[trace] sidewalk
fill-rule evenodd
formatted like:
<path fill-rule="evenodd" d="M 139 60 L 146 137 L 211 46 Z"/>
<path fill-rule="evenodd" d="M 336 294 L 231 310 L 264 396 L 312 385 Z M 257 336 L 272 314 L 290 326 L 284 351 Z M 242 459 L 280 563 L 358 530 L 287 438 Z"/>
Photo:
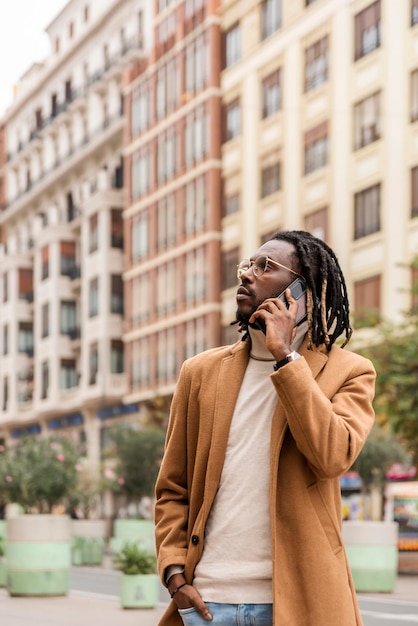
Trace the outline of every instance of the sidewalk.
<path fill-rule="evenodd" d="M 163 604 L 159 605 L 156 609 L 122 609 L 114 597 L 80 592 L 71 592 L 68 597 L 46 598 L 11 598 L 4 589 L 0 589 L 0 626 L 94 626 L 98 624 L 102 626 L 156 626 L 165 608 Z M 408 600 L 418 602 L 418 576 L 399 575 L 394 593 L 378 594 L 358 594 L 362 596 L 375 596 L 393 599 Z"/>

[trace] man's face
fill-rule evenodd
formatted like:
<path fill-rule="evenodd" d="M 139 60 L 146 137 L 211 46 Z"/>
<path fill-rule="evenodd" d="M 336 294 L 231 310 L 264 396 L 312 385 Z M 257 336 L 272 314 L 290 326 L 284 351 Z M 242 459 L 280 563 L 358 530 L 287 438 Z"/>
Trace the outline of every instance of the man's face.
<path fill-rule="evenodd" d="M 296 278 L 295 274 L 272 263 L 269 263 L 266 270 L 259 276 L 255 276 L 251 267 L 242 274 L 236 297 L 237 304 L 236 319 L 240 322 L 247 324 L 252 314 L 265 299 L 269 298 L 276 297 Z M 287 241 L 271 240 L 261 246 L 250 258 L 251 262 L 261 255 L 266 256 L 298 273 L 298 269 L 295 265 L 295 259 L 292 255 L 295 251 L 294 246 Z"/>

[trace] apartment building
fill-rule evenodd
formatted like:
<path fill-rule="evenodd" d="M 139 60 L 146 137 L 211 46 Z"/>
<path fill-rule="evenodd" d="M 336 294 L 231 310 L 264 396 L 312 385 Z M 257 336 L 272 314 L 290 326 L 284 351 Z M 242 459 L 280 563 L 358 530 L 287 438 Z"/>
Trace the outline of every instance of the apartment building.
<path fill-rule="evenodd" d="M 221 343 L 221 267 L 220 263 L 221 235 L 221 95 L 220 91 L 221 41 L 218 0 L 156 0 L 153 26 L 154 46 L 148 62 L 126 88 L 126 110 L 129 128 L 125 151 L 125 178 L 128 198 L 125 213 L 125 331 L 124 336 L 129 392 L 125 398 L 126 403 L 145 402 L 152 408 L 168 406 L 183 359 Z"/>
<path fill-rule="evenodd" d="M 46 30 L 51 42 L 51 53 L 45 61 L 32 66 L 21 79 L 17 96 L 2 120 L 7 154 L 0 176 L 1 210 L 0 285 L 0 437 L 8 439 L 31 433 L 64 433 L 85 444 L 88 457 L 98 460 L 104 441 L 108 422 L 118 415 L 121 419 L 138 410 L 138 406 L 121 402 L 129 388 L 123 364 L 123 211 L 125 207 L 123 155 L 124 127 L 123 94 L 124 75 L 148 56 L 151 43 L 151 8 L 148 0 L 70 0 Z"/>
<path fill-rule="evenodd" d="M 221 4 L 221 21 L 224 43 L 224 66 L 221 79 L 224 127 L 222 154 L 223 201 L 222 236 L 223 265 L 230 268 L 222 297 L 222 322 L 226 330 L 235 308 L 235 264 L 253 251 L 274 231 L 280 229 L 306 229 L 325 239 L 336 251 L 346 275 L 352 310 L 356 326 L 371 322 L 370 310 L 396 322 L 411 303 L 411 263 L 418 253 L 418 0 L 395 2 L 391 0 L 246 0 L 224 0 Z"/>

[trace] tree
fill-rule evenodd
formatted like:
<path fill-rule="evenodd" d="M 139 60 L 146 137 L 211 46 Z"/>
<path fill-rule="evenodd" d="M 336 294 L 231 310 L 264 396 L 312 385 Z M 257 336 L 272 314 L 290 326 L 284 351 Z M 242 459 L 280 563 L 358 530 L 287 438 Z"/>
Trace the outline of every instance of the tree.
<path fill-rule="evenodd" d="M 401 442 L 412 454 L 414 461 L 418 462 L 418 306 L 413 305 L 411 309 L 405 313 L 404 322 L 398 325 L 387 323 L 383 324 L 378 331 L 377 337 L 373 344 L 360 352 L 372 360 L 377 371 L 376 394 L 374 403 L 377 420 L 380 425 L 389 425 L 393 432 L 399 436 Z M 418 294 L 418 281 L 413 288 L 413 295 Z"/>
<path fill-rule="evenodd" d="M 50 513 L 56 504 L 65 504 L 67 499 L 77 482 L 77 467 L 79 455 L 78 450 L 72 440 L 64 438 L 59 439 L 30 436 L 22 439 L 15 447 L 3 447 L 0 458 L 0 490 L 7 501 L 21 504 L 26 512 Z"/>
<path fill-rule="evenodd" d="M 384 482 L 386 473 L 395 462 L 407 463 L 409 459 L 404 447 L 393 435 L 388 428 L 384 428 L 375 423 L 362 451 L 351 468 L 359 473 L 366 488 L 370 488 L 373 485 L 380 485 Z"/>
<path fill-rule="evenodd" d="M 139 503 L 142 498 L 147 496 L 152 497 L 154 493 L 154 487 L 163 453 L 165 438 L 165 433 L 162 429 L 152 428 L 145 430 L 136 430 L 132 428 L 122 428 L 116 430 L 112 435 L 115 446 L 113 453 L 116 458 L 115 473 L 123 479 L 120 483 L 120 491 L 126 494 L 130 500 Z"/>

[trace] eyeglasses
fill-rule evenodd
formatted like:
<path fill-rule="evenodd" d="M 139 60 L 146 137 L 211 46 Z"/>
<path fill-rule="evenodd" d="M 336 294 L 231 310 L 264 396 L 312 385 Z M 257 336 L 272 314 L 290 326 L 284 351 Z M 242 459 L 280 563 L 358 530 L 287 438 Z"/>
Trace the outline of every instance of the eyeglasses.
<path fill-rule="evenodd" d="M 245 259 L 240 262 L 237 266 L 237 278 L 240 280 L 243 274 L 251 267 L 252 270 L 255 277 L 259 277 L 273 264 L 298 276 L 302 277 L 300 274 L 265 255 L 260 255 L 253 260 Z"/>

